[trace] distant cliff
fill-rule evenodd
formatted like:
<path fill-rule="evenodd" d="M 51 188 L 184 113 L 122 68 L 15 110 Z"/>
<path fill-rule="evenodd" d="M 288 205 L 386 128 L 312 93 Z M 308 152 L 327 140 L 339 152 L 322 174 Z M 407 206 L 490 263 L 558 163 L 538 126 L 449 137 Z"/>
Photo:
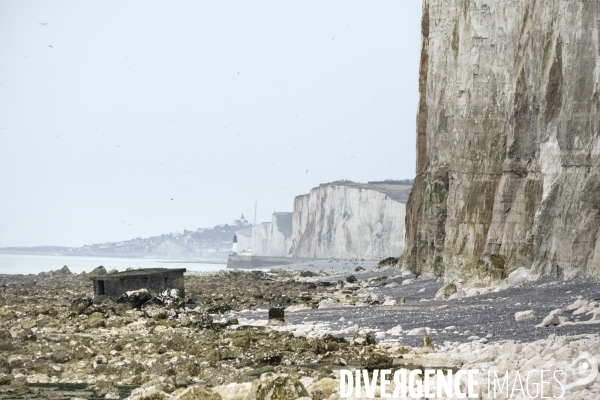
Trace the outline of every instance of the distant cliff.
<path fill-rule="evenodd" d="M 407 207 L 407 236 L 403 265 L 414 271 L 454 277 L 460 276 L 475 283 L 499 279 L 518 267 L 528 267 L 540 273 L 569 278 L 584 276 L 600 277 L 600 105 L 600 1 L 536 0 L 509 1 L 425 0 L 423 4 L 421 57 L 419 84 L 420 98 L 417 121 L 417 176 Z"/>
<path fill-rule="evenodd" d="M 252 255 L 259 256 L 264 256 L 283 257 L 291 255 L 291 250 L 292 242 L 291 238 L 292 230 L 292 213 L 288 212 L 277 212 L 272 215 L 272 221 L 268 223 L 264 223 L 258 224 L 252 228 Z"/>
<path fill-rule="evenodd" d="M 311 190 L 309 194 L 296 197 L 294 203 L 292 245 L 294 256 L 299 257 L 378 258 L 401 255 L 404 244 L 404 230 L 405 204 L 411 189 L 410 181 L 400 183 L 392 181 L 363 184 L 346 181 L 339 181 L 319 186 Z"/>

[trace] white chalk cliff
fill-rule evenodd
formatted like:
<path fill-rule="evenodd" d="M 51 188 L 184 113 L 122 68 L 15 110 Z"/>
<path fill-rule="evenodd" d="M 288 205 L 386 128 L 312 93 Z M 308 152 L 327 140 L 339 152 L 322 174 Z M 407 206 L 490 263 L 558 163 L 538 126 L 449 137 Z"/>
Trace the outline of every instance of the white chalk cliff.
<path fill-rule="evenodd" d="M 272 215 L 272 221 L 258 224 L 252 228 L 252 256 L 262 256 L 283 257 L 291 255 L 292 213 L 286 212 L 277 212 Z"/>
<path fill-rule="evenodd" d="M 450 279 L 461 277 L 478 283 L 502 278 L 519 267 L 526 267 L 540 273 L 569 278 L 600 275 L 600 2 L 560 0 L 486 0 L 425 0 L 423 4 L 421 61 L 419 83 L 420 99 L 417 121 L 417 175 L 407 207 L 407 236 L 403 265 L 416 272 L 443 275 Z"/>
<path fill-rule="evenodd" d="M 411 188 L 410 184 L 377 183 L 373 184 L 360 184 L 347 181 L 339 181 L 319 186 L 311 190 L 309 194 L 296 197 L 294 203 L 292 245 L 294 256 L 324 258 L 328 257 L 345 258 L 381 258 L 401 255 L 404 245 L 405 203 Z"/>
<path fill-rule="evenodd" d="M 404 233 L 405 205 L 412 186 L 411 181 L 405 181 L 388 181 L 363 184 L 346 181 L 339 181 L 321 185 L 313 189 L 307 194 L 295 198 L 293 213 L 274 213 L 271 222 L 258 224 L 252 228 L 251 239 L 247 230 L 237 232 L 240 252 L 249 247 L 253 256 L 313 258 L 324 258 L 333 257 L 347 259 L 356 257 L 361 258 L 382 258 L 401 255 L 404 247 Z"/>

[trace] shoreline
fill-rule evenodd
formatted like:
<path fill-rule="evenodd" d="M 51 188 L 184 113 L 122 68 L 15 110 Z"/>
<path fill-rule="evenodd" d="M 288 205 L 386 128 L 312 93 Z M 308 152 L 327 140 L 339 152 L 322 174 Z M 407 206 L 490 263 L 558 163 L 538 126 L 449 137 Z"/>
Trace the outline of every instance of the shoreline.
<path fill-rule="evenodd" d="M 225 263 L 218 260 L 179 260 L 149 259 L 114 257 L 65 256 L 57 255 L 30 255 L 0 254 L 0 274 L 11 275 L 18 275 L 37 274 L 41 272 L 47 272 L 59 269 L 66 265 L 74 273 L 89 272 L 101 265 L 107 268 L 108 270 L 115 269 L 119 271 L 123 271 L 129 268 L 137 269 L 144 268 L 180 268 L 185 267 L 191 272 L 193 271 L 202 272 L 225 269 Z"/>
<path fill-rule="evenodd" d="M 227 264 L 227 259 L 182 259 L 178 258 L 174 259 L 161 259 L 150 257 L 140 257 L 115 254 L 79 254 L 57 253 L 35 253 L 13 252 L 8 252 L 0 250 L 0 255 L 29 256 L 59 257 L 88 258 L 111 258 L 120 259 L 143 260 L 161 262 L 171 262 L 194 263 L 217 264 Z"/>
<path fill-rule="evenodd" d="M 369 268 L 366 262 L 333 260 L 308 269 L 274 268 L 267 272 L 223 270 L 211 273 L 185 276 L 185 298 L 172 303 L 161 303 L 160 295 L 141 305 L 134 300 L 92 302 L 93 288 L 88 276 L 63 269 L 38 276 L 3 276 L 0 291 L 3 316 L 0 325 L 3 336 L 7 369 L 0 395 L 24 394 L 33 399 L 91 397 L 133 398 L 134 393 L 152 389 L 167 398 L 176 398 L 185 391 L 201 391 L 206 397 L 217 392 L 223 400 L 256 398 L 257 385 L 284 377 L 310 396 L 319 395 L 323 387 L 339 387 L 340 370 L 379 369 L 412 369 L 421 364 L 443 369 L 498 369 L 501 362 L 511 362 L 526 375 L 541 351 L 552 354 L 555 369 L 572 361 L 579 350 L 597 356 L 600 308 L 595 300 L 600 286 L 599 280 L 561 280 L 545 277 L 523 283 L 486 288 L 461 288 L 453 296 L 442 296 L 445 282 L 390 268 Z M 586 389 L 572 389 L 581 398 L 597 398 L 600 384 Z M 540 326 L 556 309 L 561 311 L 560 318 L 547 326 Z M 283 321 L 270 321 L 270 309 L 281 309 Z M 516 314 L 530 309 L 533 318 L 518 321 Z M 338 399 L 332 390 L 326 398 Z M 52 342 L 51 356 L 46 355 Z"/>

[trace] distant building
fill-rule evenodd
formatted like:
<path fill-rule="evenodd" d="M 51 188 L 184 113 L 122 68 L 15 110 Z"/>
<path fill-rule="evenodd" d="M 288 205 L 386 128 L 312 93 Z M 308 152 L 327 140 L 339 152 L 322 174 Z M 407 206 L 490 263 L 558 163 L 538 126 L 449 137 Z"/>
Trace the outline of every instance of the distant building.
<path fill-rule="evenodd" d="M 126 292 L 135 290 L 146 289 L 152 292 L 157 292 L 162 288 L 178 289 L 183 297 L 185 295 L 184 272 L 186 272 L 185 268 L 178 269 L 156 268 L 144 269 L 133 270 L 110 274 L 92 276 L 94 296 L 94 301 L 100 301 L 105 299 L 116 300 Z"/>
<path fill-rule="evenodd" d="M 244 214 L 242 214 L 240 219 L 234 221 L 234 225 L 240 227 L 248 226 L 249 224 L 249 222 L 244 218 Z"/>
<path fill-rule="evenodd" d="M 237 255 L 237 248 L 238 242 L 237 235 L 234 235 L 233 239 L 232 250 L 232 255 Z"/>

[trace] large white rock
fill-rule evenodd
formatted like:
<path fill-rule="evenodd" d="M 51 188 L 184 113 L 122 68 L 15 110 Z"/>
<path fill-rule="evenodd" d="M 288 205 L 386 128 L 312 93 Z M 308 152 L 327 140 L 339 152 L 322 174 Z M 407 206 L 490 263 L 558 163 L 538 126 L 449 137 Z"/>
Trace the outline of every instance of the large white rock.
<path fill-rule="evenodd" d="M 457 287 L 456 285 L 452 283 L 448 283 L 438 290 L 438 291 L 435 296 L 435 299 L 444 299 L 448 298 L 453 295 L 457 292 Z"/>
<path fill-rule="evenodd" d="M 353 325 L 346 328 L 342 329 L 337 332 L 337 334 L 342 335 L 344 336 L 353 334 L 358 332 L 359 330 L 359 329 L 358 325 Z"/>
<path fill-rule="evenodd" d="M 567 310 L 575 310 L 588 305 L 589 303 L 588 301 L 581 296 L 578 296 L 578 298 L 575 302 L 565 308 L 567 308 Z"/>
<path fill-rule="evenodd" d="M 251 383 L 231 383 L 227 385 L 218 386 L 213 388 L 213 392 L 217 393 L 224 399 L 229 399 L 250 400 L 252 397 L 251 389 L 252 385 Z"/>
<path fill-rule="evenodd" d="M 554 326 L 560 325 L 561 321 L 560 316 L 563 312 L 563 310 L 561 309 L 557 309 L 552 311 L 551 311 L 549 315 L 545 317 L 541 324 L 537 325 L 537 327 L 541 327 Z"/>
<path fill-rule="evenodd" d="M 311 307 L 305 304 L 300 304 L 298 305 L 293 305 L 286 308 L 285 311 L 287 313 L 297 312 L 300 311 L 307 310 L 311 309 Z"/>
<path fill-rule="evenodd" d="M 402 327 L 399 325 L 398 325 L 385 332 L 389 334 L 389 335 L 393 335 L 397 336 L 403 333 L 404 332 Z"/>
<path fill-rule="evenodd" d="M 320 309 L 331 308 L 340 306 L 341 305 L 334 300 L 330 298 L 328 298 L 320 301 L 318 307 Z"/>
<path fill-rule="evenodd" d="M 128 400 L 167 400 L 174 399 L 174 397 L 162 391 L 158 388 L 154 386 L 152 386 L 145 388 L 139 388 L 132 391 L 130 397 L 128 397 Z"/>
<path fill-rule="evenodd" d="M 421 328 L 417 328 L 413 329 L 406 334 L 409 336 L 416 336 L 423 335 L 423 336 L 428 334 L 427 329 L 424 327 L 419 327 Z"/>
<path fill-rule="evenodd" d="M 515 315 L 515 319 L 517 322 L 530 321 L 535 320 L 536 316 L 533 310 L 528 310 L 526 311 L 516 312 Z"/>
<path fill-rule="evenodd" d="M 535 274 L 529 269 L 524 267 L 520 267 L 508 275 L 507 281 L 509 285 L 516 285 L 524 282 L 537 280 L 539 276 Z"/>

